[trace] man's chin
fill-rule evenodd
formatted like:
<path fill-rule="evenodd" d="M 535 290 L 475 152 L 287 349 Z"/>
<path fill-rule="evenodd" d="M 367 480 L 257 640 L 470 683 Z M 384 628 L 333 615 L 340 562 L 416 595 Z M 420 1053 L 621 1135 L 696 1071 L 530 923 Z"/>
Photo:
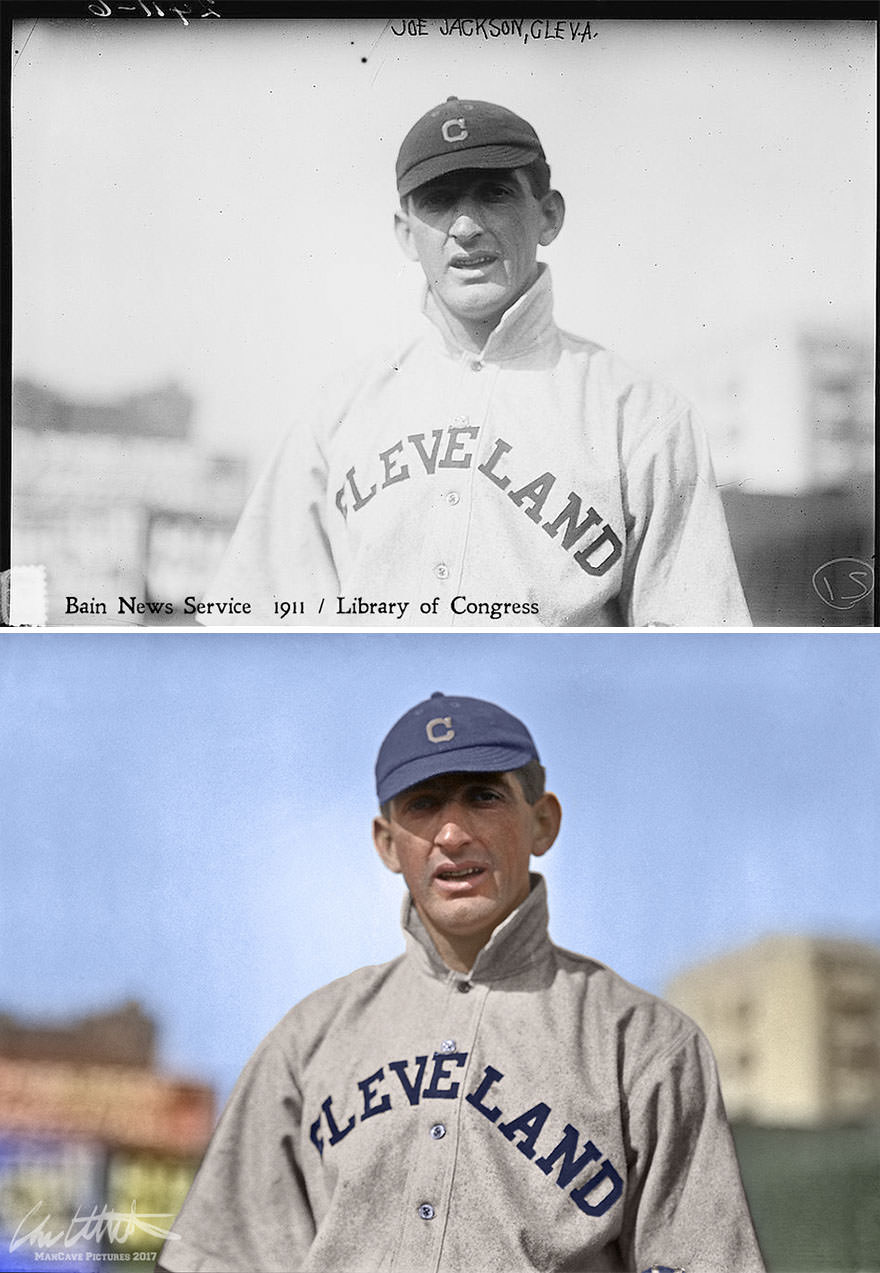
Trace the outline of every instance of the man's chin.
<path fill-rule="evenodd" d="M 441 295 L 441 300 L 452 315 L 462 321 L 471 322 L 485 322 L 496 321 L 510 305 L 514 299 L 510 289 L 491 282 L 463 282 Z"/>

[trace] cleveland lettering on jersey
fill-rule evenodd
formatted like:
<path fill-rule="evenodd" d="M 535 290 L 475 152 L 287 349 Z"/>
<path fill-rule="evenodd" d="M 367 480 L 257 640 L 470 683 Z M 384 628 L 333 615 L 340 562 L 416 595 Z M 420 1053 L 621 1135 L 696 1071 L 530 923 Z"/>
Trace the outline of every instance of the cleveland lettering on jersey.
<path fill-rule="evenodd" d="M 596 509 L 588 505 L 582 517 L 584 497 L 574 491 L 568 492 L 567 501 L 560 509 L 557 502 L 551 510 L 552 517 L 544 521 L 544 508 L 557 482 L 557 475 L 546 470 L 510 491 L 511 479 L 504 470 L 512 445 L 499 436 L 475 471 L 483 475 L 537 526 L 555 540 L 563 530 L 560 546 L 567 552 L 580 543 L 572 557 L 586 574 L 597 576 L 605 574 L 619 559 L 623 550 L 622 540 Z M 471 468 L 476 453 L 468 447 L 468 439 L 477 440 L 479 430 L 470 426 L 456 425 L 431 431 L 432 443 L 426 446 L 426 433 L 407 435 L 415 458 L 403 464 L 398 457 L 406 453 L 403 438 L 378 454 L 385 480 L 372 482 L 368 488 L 358 477 L 354 465 L 347 470 L 344 484 L 336 491 L 334 503 L 343 518 L 358 512 L 389 486 L 410 480 L 416 458 L 427 476 L 434 477 L 441 470 Z M 598 535 L 581 543 L 587 531 L 601 528 Z"/>
<path fill-rule="evenodd" d="M 542 1155 L 536 1159 L 538 1141 L 552 1115 L 552 1107 L 543 1100 L 502 1123 L 502 1108 L 487 1101 L 491 1089 L 502 1082 L 504 1074 L 492 1065 L 485 1065 L 479 1084 L 464 1094 L 464 1102 L 480 1114 L 545 1175 L 564 1191 L 578 1179 L 578 1185 L 567 1194 L 585 1215 L 599 1217 L 623 1196 L 623 1179 L 608 1158 L 570 1122 L 566 1122 L 561 1134 L 552 1132 L 542 1140 Z M 406 1098 L 405 1110 L 427 1100 L 456 1100 L 462 1086 L 454 1075 L 467 1063 L 467 1052 L 434 1053 L 430 1068 L 427 1054 L 385 1063 L 398 1081 L 391 1089 Z M 361 1094 L 362 1109 L 347 1116 L 339 1126 L 330 1095 L 320 1103 L 321 1112 L 310 1125 L 310 1141 L 323 1160 L 325 1147 L 338 1145 L 360 1123 L 395 1108 L 392 1092 L 382 1086 L 388 1082 L 384 1065 L 356 1084 Z M 598 1169 L 582 1180 L 583 1172 L 598 1163 Z"/>

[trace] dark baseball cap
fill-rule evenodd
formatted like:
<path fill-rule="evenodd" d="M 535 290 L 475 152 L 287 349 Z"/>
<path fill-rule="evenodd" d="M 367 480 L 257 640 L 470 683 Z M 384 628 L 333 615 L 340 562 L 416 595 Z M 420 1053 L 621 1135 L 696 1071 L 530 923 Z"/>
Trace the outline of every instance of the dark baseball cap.
<path fill-rule="evenodd" d="M 423 115 L 406 135 L 399 151 L 396 167 L 398 193 L 402 198 L 419 186 L 448 172 L 469 168 L 490 169 L 508 169 L 527 165 L 537 158 L 546 158 L 537 134 L 529 123 L 508 109 L 488 102 L 450 97 L 442 104 Z"/>
<path fill-rule="evenodd" d="M 376 763 L 376 786 L 380 805 L 406 789 L 439 774 L 454 772 L 504 772 L 517 769 L 539 758 L 536 746 L 528 730 L 520 720 L 491 702 L 469 697 L 448 696 L 438 692 L 405 713 L 390 730 L 380 747 Z"/>

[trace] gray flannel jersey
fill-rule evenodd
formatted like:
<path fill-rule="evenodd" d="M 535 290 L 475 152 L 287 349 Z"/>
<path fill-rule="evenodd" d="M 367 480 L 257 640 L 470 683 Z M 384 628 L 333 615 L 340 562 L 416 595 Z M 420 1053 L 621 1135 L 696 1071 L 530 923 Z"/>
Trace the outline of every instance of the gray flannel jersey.
<path fill-rule="evenodd" d="M 710 1048 L 690 1019 L 593 960 L 558 948 L 548 939 L 545 881 L 534 875 L 531 896 L 495 932 L 467 976 L 444 966 L 409 900 L 405 906 L 406 954 L 384 965 L 362 969 L 306 997 L 263 1041 L 238 1082 L 160 1260 L 168 1270 L 257 1273 L 321 1270 L 327 1273 L 593 1273 L 665 1265 L 695 1273 L 758 1273 L 763 1267 L 742 1187 Z"/>

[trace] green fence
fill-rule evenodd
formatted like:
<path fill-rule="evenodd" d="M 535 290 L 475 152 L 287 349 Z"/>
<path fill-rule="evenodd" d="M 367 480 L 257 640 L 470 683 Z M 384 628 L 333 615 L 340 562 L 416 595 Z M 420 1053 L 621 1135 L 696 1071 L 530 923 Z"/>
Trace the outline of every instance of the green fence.
<path fill-rule="evenodd" d="M 761 1127 L 742 1124 L 733 1127 L 745 1187 L 769 1273 L 872 1273 L 880 1270 L 880 1124 L 867 1127 L 848 1127 L 808 1130 Z"/>

